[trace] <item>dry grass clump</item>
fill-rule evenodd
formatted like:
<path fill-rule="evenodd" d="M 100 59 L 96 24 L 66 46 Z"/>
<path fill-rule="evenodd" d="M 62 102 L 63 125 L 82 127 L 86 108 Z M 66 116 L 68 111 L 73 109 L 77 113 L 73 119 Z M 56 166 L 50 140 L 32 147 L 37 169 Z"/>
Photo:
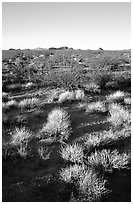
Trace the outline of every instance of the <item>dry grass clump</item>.
<path fill-rule="evenodd" d="M 71 91 L 67 91 L 63 93 L 62 92 L 59 96 L 58 102 L 62 103 L 65 102 L 69 101 L 80 100 L 84 99 L 85 95 L 83 90 L 77 89 L 79 90 Z"/>
<path fill-rule="evenodd" d="M 84 99 L 85 95 L 84 91 L 79 89 L 77 90 L 75 90 L 75 98 L 76 100 L 80 100 Z"/>
<path fill-rule="evenodd" d="M 69 161 L 75 163 L 82 163 L 83 161 L 84 153 L 83 155 L 83 150 L 82 146 L 79 146 L 81 145 L 74 143 L 76 144 L 69 144 L 65 146 L 67 147 L 61 147 L 61 151 L 60 152 L 61 156 L 64 160 Z"/>
<path fill-rule="evenodd" d="M 64 91 L 65 93 L 65 90 L 60 88 L 56 88 L 58 89 L 53 89 L 47 93 L 47 100 L 50 104 L 51 103 L 55 101 L 58 101 L 59 97 L 59 95 L 61 95 Z"/>
<path fill-rule="evenodd" d="M 66 111 L 60 108 L 56 108 L 52 110 L 49 114 L 47 119 L 47 123 L 45 124 L 44 125 L 40 133 L 41 135 L 41 137 L 50 137 L 54 139 L 52 140 L 67 140 L 71 132 L 70 117 Z"/>
<path fill-rule="evenodd" d="M 80 166 L 76 164 L 72 166 L 71 164 L 70 166 L 63 169 L 61 169 L 60 174 L 60 179 L 66 182 L 67 183 L 72 183 L 76 180 L 80 178 L 80 177 L 83 173 L 85 171 L 85 167 L 84 165 Z"/>
<path fill-rule="evenodd" d="M 98 201 L 103 195 L 107 193 L 107 189 L 105 187 L 105 180 L 98 178 L 97 174 L 93 172 L 93 171 L 86 168 L 85 165 L 80 166 L 75 164 L 76 165 L 67 167 L 66 168 L 61 170 L 60 175 L 61 180 L 65 181 L 67 183 L 73 183 L 76 187 L 78 191 L 78 196 L 77 200 L 80 201 L 87 201 L 89 202 L 94 201 Z"/>
<path fill-rule="evenodd" d="M 26 157 L 28 153 L 27 150 L 27 146 L 29 141 L 33 138 L 33 134 L 28 130 L 24 127 L 20 128 L 15 128 L 15 129 L 12 134 L 11 143 L 11 144 L 17 148 L 18 152 L 21 156 Z"/>
<path fill-rule="evenodd" d="M 107 111 L 103 102 L 97 101 L 98 102 L 93 102 L 88 104 L 86 108 L 86 113 L 105 113 Z"/>
<path fill-rule="evenodd" d="M 89 84 L 86 84 L 85 86 L 85 90 L 91 93 L 100 93 L 100 86 L 93 82 Z"/>
<path fill-rule="evenodd" d="M 101 170 L 102 168 L 103 172 L 113 172 L 113 169 L 119 169 L 119 170 L 121 169 L 128 168 L 128 167 L 130 163 L 130 156 L 125 153 L 120 154 L 117 150 L 115 150 L 111 152 L 110 150 L 104 149 L 101 151 L 95 151 L 95 153 L 92 153 L 88 158 L 88 164 L 97 170 Z"/>
<path fill-rule="evenodd" d="M 87 170 L 81 177 L 80 175 L 79 184 L 78 182 L 79 188 L 79 201 L 82 202 L 93 202 L 100 201 L 100 200 L 104 195 L 108 194 L 109 191 L 107 190 L 105 186 L 106 182 L 107 181 L 101 178 L 98 178 L 97 174 L 91 170 Z"/>
<path fill-rule="evenodd" d="M 124 98 L 124 103 L 127 105 L 131 105 L 131 98 L 129 96 L 128 98 Z"/>
<path fill-rule="evenodd" d="M 117 102 L 123 102 L 125 97 L 125 93 L 121 91 L 117 91 L 107 96 L 106 98 L 108 102 L 114 102 L 112 103 Z"/>
<path fill-rule="evenodd" d="M 109 105 L 109 109 L 110 117 L 108 117 L 108 121 L 115 127 L 118 127 L 126 124 L 130 124 L 131 118 L 129 111 L 125 109 L 121 106 L 115 103 L 113 103 Z"/>
<path fill-rule="evenodd" d="M 88 134 L 87 135 L 84 141 L 84 146 L 88 149 L 90 149 L 98 147 L 102 145 L 107 145 L 109 143 L 114 143 L 112 142 L 118 139 L 118 138 L 115 133 L 114 133 L 112 129 L 111 129 L 107 131 L 105 130 L 100 132 L 96 132 Z"/>
<path fill-rule="evenodd" d="M 86 138 L 83 141 L 85 148 L 89 149 L 90 150 L 101 146 L 114 145 L 118 143 L 120 141 L 124 140 L 125 138 L 129 138 L 130 140 L 131 134 L 130 126 L 126 125 L 123 129 L 119 130 L 113 130 L 111 127 L 108 131 L 106 130 L 100 132 L 96 132 L 88 134 L 87 133 L 84 137 Z"/>
<path fill-rule="evenodd" d="M 70 101 L 74 100 L 75 96 L 74 92 L 73 91 L 69 92 L 71 91 L 67 91 L 65 92 L 60 95 L 59 96 L 58 102 L 61 103 L 68 101 Z"/>
<path fill-rule="evenodd" d="M 27 98 L 23 99 L 23 100 L 19 102 L 19 107 L 22 109 L 29 108 L 33 108 L 39 104 L 40 100 L 37 98 Z"/>

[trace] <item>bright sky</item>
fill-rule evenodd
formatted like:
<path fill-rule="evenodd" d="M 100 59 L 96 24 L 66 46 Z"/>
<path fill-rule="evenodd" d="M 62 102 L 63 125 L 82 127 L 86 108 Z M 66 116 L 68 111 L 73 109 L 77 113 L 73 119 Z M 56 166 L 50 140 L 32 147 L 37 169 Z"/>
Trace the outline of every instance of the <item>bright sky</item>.
<path fill-rule="evenodd" d="M 65 2 L 54 3 L 50 2 L 43 2 L 39 3 L 32 2 L 28 3 L 24 2 L 23 3 L 13 2 L 6 2 L 2 4 L 2 49 L 17 48 L 23 49 L 26 48 L 35 48 L 40 47 L 44 48 L 65 46 L 72 47 L 75 49 L 98 49 L 100 46 L 104 49 L 131 49 L 131 3 L 117 2 L 112 3 L 106 2 L 101 3 L 93 2 L 95 3 L 89 2 L 74 2 L 76 3 L 69 2 L 65 3 Z"/>

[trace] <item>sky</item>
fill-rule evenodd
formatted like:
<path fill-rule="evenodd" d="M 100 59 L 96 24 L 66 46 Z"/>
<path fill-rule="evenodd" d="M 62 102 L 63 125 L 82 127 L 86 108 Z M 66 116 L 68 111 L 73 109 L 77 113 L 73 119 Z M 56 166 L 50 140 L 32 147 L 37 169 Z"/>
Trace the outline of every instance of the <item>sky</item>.
<path fill-rule="evenodd" d="M 14 2 L 3 2 L 2 5 L 2 49 L 7 49 L 11 48 L 18 49 L 23 49 L 27 48 L 32 49 L 39 47 L 43 48 L 58 47 L 66 46 L 71 47 L 75 49 L 97 49 L 100 47 L 106 50 L 110 50 L 131 49 L 131 2 L 73 2 Z"/>

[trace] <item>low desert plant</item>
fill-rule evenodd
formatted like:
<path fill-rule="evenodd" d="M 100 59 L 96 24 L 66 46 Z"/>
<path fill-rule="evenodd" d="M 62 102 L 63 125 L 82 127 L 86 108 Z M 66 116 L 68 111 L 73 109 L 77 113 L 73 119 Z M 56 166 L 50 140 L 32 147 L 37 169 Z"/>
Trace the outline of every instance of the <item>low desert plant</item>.
<path fill-rule="evenodd" d="M 84 135 L 83 143 L 84 147 L 91 151 L 93 149 L 95 149 L 101 147 L 101 146 L 104 147 L 108 145 L 113 145 L 114 147 L 116 143 L 116 146 L 119 142 L 120 141 L 125 140 L 125 138 L 129 138 L 130 140 L 131 134 L 130 126 L 126 125 L 128 126 L 123 126 L 125 127 L 120 130 L 115 130 L 111 128 L 109 130 L 99 131 L 101 132 L 96 132 Z"/>
<path fill-rule="evenodd" d="M 129 98 L 124 98 L 124 103 L 127 105 L 131 105 L 131 98 L 127 97 Z"/>
<path fill-rule="evenodd" d="M 100 86 L 93 82 L 89 84 L 85 84 L 85 86 L 84 87 L 87 92 L 94 93 L 100 93 L 101 89 L 100 91 Z"/>
<path fill-rule="evenodd" d="M 75 90 L 75 98 L 76 100 L 80 100 L 84 99 L 85 95 L 84 91 L 79 89 L 77 90 Z"/>
<path fill-rule="evenodd" d="M 75 165 L 72 166 L 71 164 L 70 166 L 63 169 L 61 169 L 60 174 L 60 179 L 66 182 L 67 183 L 74 183 L 75 181 L 75 180 L 79 179 L 81 175 L 82 175 L 85 170 L 85 166 L 83 164 L 82 166 L 80 165 L 75 164 Z"/>
<path fill-rule="evenodd" d="M 69 92 L 71 91 L 67 91 L 59 95 L 59 99 L 58 102 L 61 103 L 74 100 L 75 98 L 75 93 L 73 91 Z"/>
<path fill-rule="evenodd" d="M 47 123 L 45 124 L 44 125 L 41 131 L 41 133 L 40 131 L 42 137 L 50 137 L 54 139 L 52 140 L 67 140 L 71 132 L 70 117 L 66 111 L 60 108 L 56 108 L 52 110 L 49 114 L 47 119 Z"/>
<path fill-rule="evenodd" d="M 117 104 L 113 103 L 109 105 L 109 109 L 110 117 L 108 117 L 108 121 L 115 127 L 118 127 L 126 124 L 130 124 L 130 115 L 129 111 L 125 109 L 121 106 Z"/>
<path fill-rule="evenodd" d="M 28 108 L 32 108 L 36 107 L 39 103 L 39 99 L 35 98 L 27 98 L 23 99 L 23 100 L 19 102 L 19 107 L 22 109 Z"/>
<path fill-rule="evenodd" d="M 25 157 L 26 155 L 27 157 L 27 146 L 29 141 L 33 138 L 33 134 L 28 130 L 24 127 L 20 128 L 15 128 L 15 129 L 12 134 L 11 137 L 12 135 L 11 140 L 11 144 L 16 147 L 21 156 Z"/>
<path fill-rule="evenodd" d="M 121 91 L 117 91 L 107 96 L 106 98 L 108 102 L 114 102 L 112 103 L 117 102 L 123 102 L 125 97 L 125 93 Z"/>
<path fill-rule="evenodd" d="M 76 144 L 69 144 L 65 146 L 67 147 L 61 147 L 61 151 L 60 152 L 62 158 L 67 161 L 75 163 L 82 163 L 83 161 L 84 153 L 83 155 L 83 150 L 82 146 L 79 146 L 81 145 L 74 143 Z"/>
<path fill-rule="evenodd" d="M 98 102 L 93 102 L 88 104 L 86 108 L 86 113 L 105 113 L 107 111 L 103 102 L 97 101 Z"/>
<path fill-rule="evenodd" d="M 97 174 L 91 170 L 86 170 L 88 171 L 84 172 L 82 176 L 80 176 L 80 178 L 78 182 L 79 190 L 79 201 L 82 202 L 93 202 L 100 201 L 101 198 L 106 195 L 109 191 L 110 190 L 107 190 L 105 186 L 106 182 L 107 181 L 101 178 L 98 178 Z"/>
<path fill-rule="evenodd" d="M 87 167 L 83 164 L 80 166 L 76 164 L 73 166 L 66 167 L 66 168 L 61 170 L 60 175 L 60 179 L 66 182 L 67 183 L 71 183 L 76 186 L 78 193 L 78 201 L 89 201 L 87 202 L 94 201 L 98 201 L 103 195 L 107 193 L 107 189 L 105 187 L 105 182 L 107 181 L 98 178 L 97 174 L 95 173 L 91 170 L 86 168 Z"/>
<path fill-rule="evenodd" d="M 90 165 L 97 170 L 101 170 L 101 167 L 103 172 L 113 172 L 113 169 L 121 169 L 125 168 L 129 165 L 130 161 L 130 156 L 125 153 L 120 154 L 117 150 L 115 150 L 111 152 L 110 150 L 104 149 L 101 151 L 96 151 L 93 153 L 88 157 L 88 161 L 89 165 Z"/>

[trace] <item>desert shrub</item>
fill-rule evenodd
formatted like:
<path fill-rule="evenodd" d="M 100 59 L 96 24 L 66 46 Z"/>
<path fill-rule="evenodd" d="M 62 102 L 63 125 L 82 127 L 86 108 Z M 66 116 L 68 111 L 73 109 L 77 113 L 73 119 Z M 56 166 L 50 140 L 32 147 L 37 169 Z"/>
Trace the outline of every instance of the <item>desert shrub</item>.
<path fill-rule="evenodd" d="M 100 86 L 93 82 L 89 84 L 85 84 L 84 87 L 87 92 L 94 93 L 100 93 Z"/>
<path fill-rule="evenodd" d="M 124 98 L 124 103 L 127 105 L 131 105 L 131 98 L 129 96 L 128 98 Z"/>
<path fill-rule="evenodd" d="M 100 132 L 96 132 L 88 134 L 86 134 L 86 136 L 84 140 L 84 144 L 85 148 L 89 149 L 89 150 L 105 145 L 115 142 L 118 138 L 115 132 L 111 129 L 107 130 L 101 131 Z"/>
<path fill-rule="evenodd" d="M 117 81 L 108 81 L 105 85 L 106 90 L 107 89 L 110 89 L 115 90 L 119 88 L 119 85 Z"/>
<path fill-rule="evenodd" d="M 75 143 L 76 144 L 68 144 L 67 146 L 63 147 L 61 147 L 61 149 L 60 153 L 62 158 L 67 161 L 75 163 L 79 163 L 83 162 L 83 157 L 84 157 L 82 145 L 81 147 L 80 145 Z"/>
<path fill-rule="evenodd" d="M 103 102 L 97 101 L 98 102 L 93 102 L 88 104 L 86 108 L 86 113 L 103 113 L 107 111 Z"/>
<path fill-rule="evenodd" d="M 118 170 L 125 168 L 127 168 L 129 166 L 130 160 L 130 156 L 125 153 L 120 154 L 117 150 L 115 150 L 111 152 L 110 150 L 104 149 L 101 151 L 96 151 L 89 156 L 88 159 L 88 164 L 92 166 L 97 170 L 101 170 L 101 167 L 103 172 L 113 172 L 113 169 L 120 169 Z"/>
<path fill-rule="evenodd" d="M 52 90 L 48 96 L 48 102 L 50 103 L 54 101 L 58 101 L 60 93 L 61 92 L 57 89 L 53 90 Z"/>
<path fill-rule="evenodd" d="M 79 179 L 81 175 L 82 175 L 85 170 L 85 166 L 84 165 L 80 166 L 76 164 L 72 166 L 71 164 L 70 166 L 63 169 L 61 169 L 60 174 L 60 179 L 66 182 L 67 183 L 74 183 L 75 181 L 75 180 Z"/>
<path fill-rule="evenodd" d="M 60 175 L 61 180 L 65 181 L 67 183 L 71 183 L 76 186 L 76 187 L 78 191 L 78 196 L 77 200 L 80 201 L 86 201 L 90 202 L 91 201 L 95 201 L 100 200 L 101 197 L 106 193 L 107 193 L 107 189 L 105 187 L 105 180 L 99 179 L 96 174 L 92 170 L 88 170 L 85 166 L 86 165 L 79 166 L 75 164 L 76 165 L 67 167 L 66 168 L 61 170 Z"/>
<path fill-rule="evenodd" d="M 100 145 L 101 139 L 100 135 L 96 132 L 90 134 L 86 134 L 86 137 L 84 141 L 84 146 L 88 149 L 90 149 Z"/>
<path fill-rule="evenodd" d="M 126 124 L 130 124 L 130 115 L 129 111 L 125 109 L 121 106 L 117 104 L 113 103 L 109 105 L 109 109 L 110 117 L 108 117 L 108 121 L 115 127 L 119 127 L 124 125 Z"/>
<path fill-rule="evenodd" d="M 73 91 L 69 92 L 71 91 L 67 91 L 65 92 L 60 95 L 59 94 L 59 98 L 58 102 L 62 103 L 67 101 L 71 101 L 75 99 L 75 95 Z"/>
<path fill-rule="evenodd" d="M 57 100 L 61 103 L 69 101 L 80 100 L 84 99 L 85 95 L 83 90 L 78 89 L 74 91 L 67 91 L 63 93 L 62 92 L 59 96 L 59 100 Z"/>
<path fill-rule="evenodd" d="M 88 171 L 84 172 L 82 176 L 81 175 L 78 183 L 79 187 L 79 201 L 82 202 L 93 202 L 100 201 L 102 197 L 103 197 L 109 192 L 106 188 L 105 186 L 106 182 L 107 181 L 101 178 L 98 178 L 97 174 L 95 173 L 91 170 L 86 170 Z"/>
<path fill-rule="evenodd" d="M 60 108 L 56 108 L 52 110 L 49 114 L 47 119 L 47 123 L 45 124 L 44 125 L 40 133 L 41 135 L 41 137 L 50 137 L 54 139 L 52 140 L 67 140 L 71 132 L 70 117 L 66 111 Z"/>
<path fill-rule="evenodd" d="M 15 128 L 15 129 L 12 134 L 11 136 L 12 136 L 11 140 L 11 144 L 17 148 L 18 152 L 22 157 L 26 157 L 28 153 L 27 150 L 27 146 L 29 141 L 33 138 L 33 134 L 28 130 L 24 127 L 20 128 Z"/>
<path fill-rule="evenodd" d="M 35 98 L 27 98 L 23 99 L 23 100 L 19 102 L 19 106 L 21 109 L 30 108 L 35 108 L 39 103 L 39 99 Z"/>
<path fill-rule="evenodd" d="M 79 90 L 75 90 L 75 99 L 78 100 L 84 99 L 85 95 L 83 90 L 77 89 Z"/>
<path fill-rule="evenodd" d="M 107 96 L 106 98 L 108 102 L 117 102 L 118 103 L 119 102 L 123 102 L 124 101 L 125 93 L 121 91 L 117 91 Z"/>
<path fill-rule="evenodd" d="M 101 146 L 104 147 L 106 146 L 107 148 L 107 145 L 111 145 L 115 146 L 116 143 L 116 146 L 119 142 L 120 141 L 125 140 L 125 138 L 129 138 L 131 137 L 131 133 L 130 126 L 126 125 L 128 126 L 126 126 L 120 130 L 115 130 L 111 128 L 109 130 L 99 131 L 101 132 L 96 132 L 88 134 L 88 133 L 84 135 L 83 142 L 83 144 L 85 148 L 86 149 L 90 151 L 93 149 L 100 148 Z"/>

